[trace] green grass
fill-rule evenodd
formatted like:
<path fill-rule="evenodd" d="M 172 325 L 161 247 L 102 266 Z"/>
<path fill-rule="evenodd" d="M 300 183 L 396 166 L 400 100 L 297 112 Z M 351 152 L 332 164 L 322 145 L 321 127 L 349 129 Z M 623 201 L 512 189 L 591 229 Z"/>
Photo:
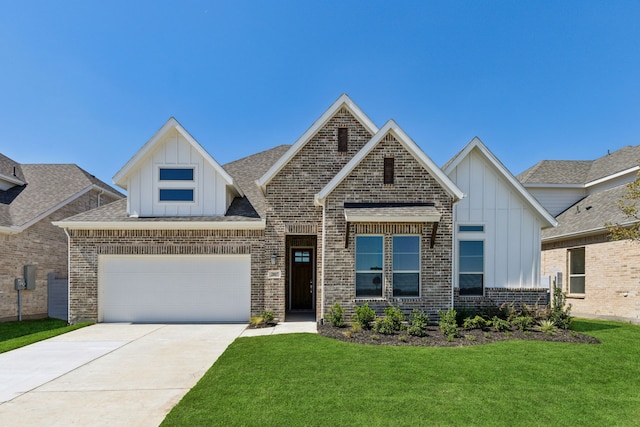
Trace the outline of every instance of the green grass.
<path fill-rule="evenodd" d="M 447 348 L 366 346 L 336 341 L 311 334 L 280 335 L 237 339 L 199 382 L 168 415 L 162 425 L 258 425 L 263 426 L 412 425 L 499 425 L 504 426 L 637 425 L 640 418 L 640 327 L 622 323 L 576 320 L 573 328 L 599 338 L 603 344 L 574 344 L 528 341 L 509 341 L 480 346 Z"/>
<path fill-rule="evenodd" d="M 69 326 L 66 321 L 47 318 L 48 319 L 29 320 L 18 322 L 8 322 L 0 323 L 0 353 L 12 350 L 21 347 L 77 329 L 81 328 L 91 323 L 85 323 Z"/>

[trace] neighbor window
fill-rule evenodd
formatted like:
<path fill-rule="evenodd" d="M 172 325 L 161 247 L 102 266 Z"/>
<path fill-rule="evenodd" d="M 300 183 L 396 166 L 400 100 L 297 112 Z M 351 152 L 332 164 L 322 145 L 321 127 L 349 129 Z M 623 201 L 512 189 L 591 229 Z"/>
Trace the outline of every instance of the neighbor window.
<path fill-rule="evenodd" d="M 568 249 L 569 265 L 569 294 L 585 294 L 585 248 Z"/>
<path fill-rule="evenodd" d="M 460 296 L 482 296 L 484 283 L 484 242 L 475 240 L 460 240 L 459 243 L 459 292 Z"/>
<path fill-rule="evenodd" d="M 159 189 L 159 200 L 162 202 L 173 201 L 177 201 L 194 202 L 194 189 Z"/>
<path fill-rule="evenodd" d="M 194 168 L 160 168 L 160 181 L 194 181 Z"/>
<path fill-rule="evenodd" d="M 384 160 L 384 184 L 394 184 L 394 158 L 392 157 L 385 157 Z"/>
<path fill-rule="evenodd" d="M 420 272 L 420 236 L 393 236 L 393 297 L 415 297 L 419 296 Z"/>
<path fill-rule="evenodd" d="M 338 128 L 338 151 L 341 152 L 347 152 L 348 150 L 348 128 Z"/>
<path fill-rule="evenodd" d="M 355 262 L 356 272 L 356 297 L 382 297 L 383 269 L 383 236 L 360 235 L 362 236 L 356 236 L 356 258 Z"/>

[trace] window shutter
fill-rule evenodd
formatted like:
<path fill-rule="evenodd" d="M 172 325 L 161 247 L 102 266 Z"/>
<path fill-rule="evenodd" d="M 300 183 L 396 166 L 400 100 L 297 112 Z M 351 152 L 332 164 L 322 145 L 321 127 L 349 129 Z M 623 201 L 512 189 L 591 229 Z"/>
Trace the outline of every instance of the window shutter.
<path fill-rule="evenodd" d="M 394 158 L 390 157 L 386 157 L 388 158 L 384 158 L 384 184 L 394 184 Z"/>

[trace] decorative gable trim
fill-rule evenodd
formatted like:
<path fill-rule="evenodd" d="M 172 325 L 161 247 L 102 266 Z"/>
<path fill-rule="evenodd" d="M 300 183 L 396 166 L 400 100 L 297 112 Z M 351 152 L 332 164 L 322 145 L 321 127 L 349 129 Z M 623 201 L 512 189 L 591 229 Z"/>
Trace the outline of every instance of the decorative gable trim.
<path fill-rule="evenodd" d="M 448 175 L 475 149 L 500 173 L 516 192 L 522 196 L 527 202 L 539 215 L 545 222 L 547 227 L 557 227 L 557 222 L 554 217 L 549 214 L 546 210 L 525 188 L 509 171 L 500 161 L 482 142 L 478 137 L 474 137 L 452 160 L 448 162 L 444 171 Z"/>
<path fill-rule="evenodd" d="M 235 189 L 238 195 L 242 197 L 244 194 L 234 180 L 215 160 L 182 126 L 174 117 L 171 117 L 143 146 L 120 170 L 113 178 L 114 183 L 127 191 L 127 179 L 132 172 L 138 167 L 148 153 L 152 152 L 155 147 L 170 130 L 174 129 L 183 136 L 188 143 L 206 160 L 217 173 L 221 175 L 227 185 Z"/>
<path fill-rule="evenodd" d="M 372 134 L 378 133 L 378 128 L 360 108 L 350 99 L 348 95 L 343 94 L 336 100 L 288 150 L 262 177 L 256 181 L 257 185 L 265 192 L 266 186 L 278 173 L 304 146 L 342 107 L 347 108 L 360 123 Z"/>
<path fill-rule="evenodd" d="M 464 197 L 463 193 L 453 182 L 418 146 L 393 120 L 389 120 L 372 138 L 346 165 L 319 193 L 315 195 L 315 204 L 318 206 L 323 206 L 327 197 L 360 163 L 388 134 L 392 134 L 400 143 L 442 187 L 454 200 L 458 200 Z"/>

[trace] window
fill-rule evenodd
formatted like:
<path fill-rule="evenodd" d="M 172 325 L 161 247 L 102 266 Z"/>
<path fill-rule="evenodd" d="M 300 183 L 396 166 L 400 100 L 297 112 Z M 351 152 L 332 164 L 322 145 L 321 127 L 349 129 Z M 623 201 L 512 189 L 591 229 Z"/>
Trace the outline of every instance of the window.
<path fill-rule="evenodd" d="M 384 160 L 384 184 L 394 184 L 394 158 L 390 157 L 385 157 Z"/>
<path fill-rule="evenodd" d="M 294 261 L 297 263 L 309 263 L 311 258 L 310 251 L 308 250 L 298 250 L 294 251 Z"/>
<path fill-rule="evenodd" d="M 569 294 L 585 294 L 585 248 L 568 249 L 569 263 Z"/>
<path fill-rule="evenodd" d="M 164 202 L 171 201 L 179 201 L 194 202 L 194 189 L 160 189 L 160 201 Z"/>
<path fill-rule="evenodd" d="M 366 236 L 362 235 L 356 237 L 356 297 L 382 297 L 383 268 L 383 236 Z"/>
<path fill-rule="evenodd" d="M 194 168 L 160 168 L 160 181 L 194 181 Z"/>
<path fill-rule="evenodd" d="M 416 297 L 420 295 L 420 236 L 393 236 L 393 297 Z"/>
<path fill-rule="evenodd" d="M 484 226 L 482 225 L 459 225 L 458 231 L 461 232 L 484 232 Z"/>
<path fill-rule="evenodd" d="M 341 152 L 347 152 L 348 150 L 348 128 L 338 128 L 338 151 Z"/>
<path fill-rule="evenodd" d="M 483 296 L 484 274 L 484 241 L 473 241 L 461 240 L 459 243 L 459 294 L 462 296 Z"/>

